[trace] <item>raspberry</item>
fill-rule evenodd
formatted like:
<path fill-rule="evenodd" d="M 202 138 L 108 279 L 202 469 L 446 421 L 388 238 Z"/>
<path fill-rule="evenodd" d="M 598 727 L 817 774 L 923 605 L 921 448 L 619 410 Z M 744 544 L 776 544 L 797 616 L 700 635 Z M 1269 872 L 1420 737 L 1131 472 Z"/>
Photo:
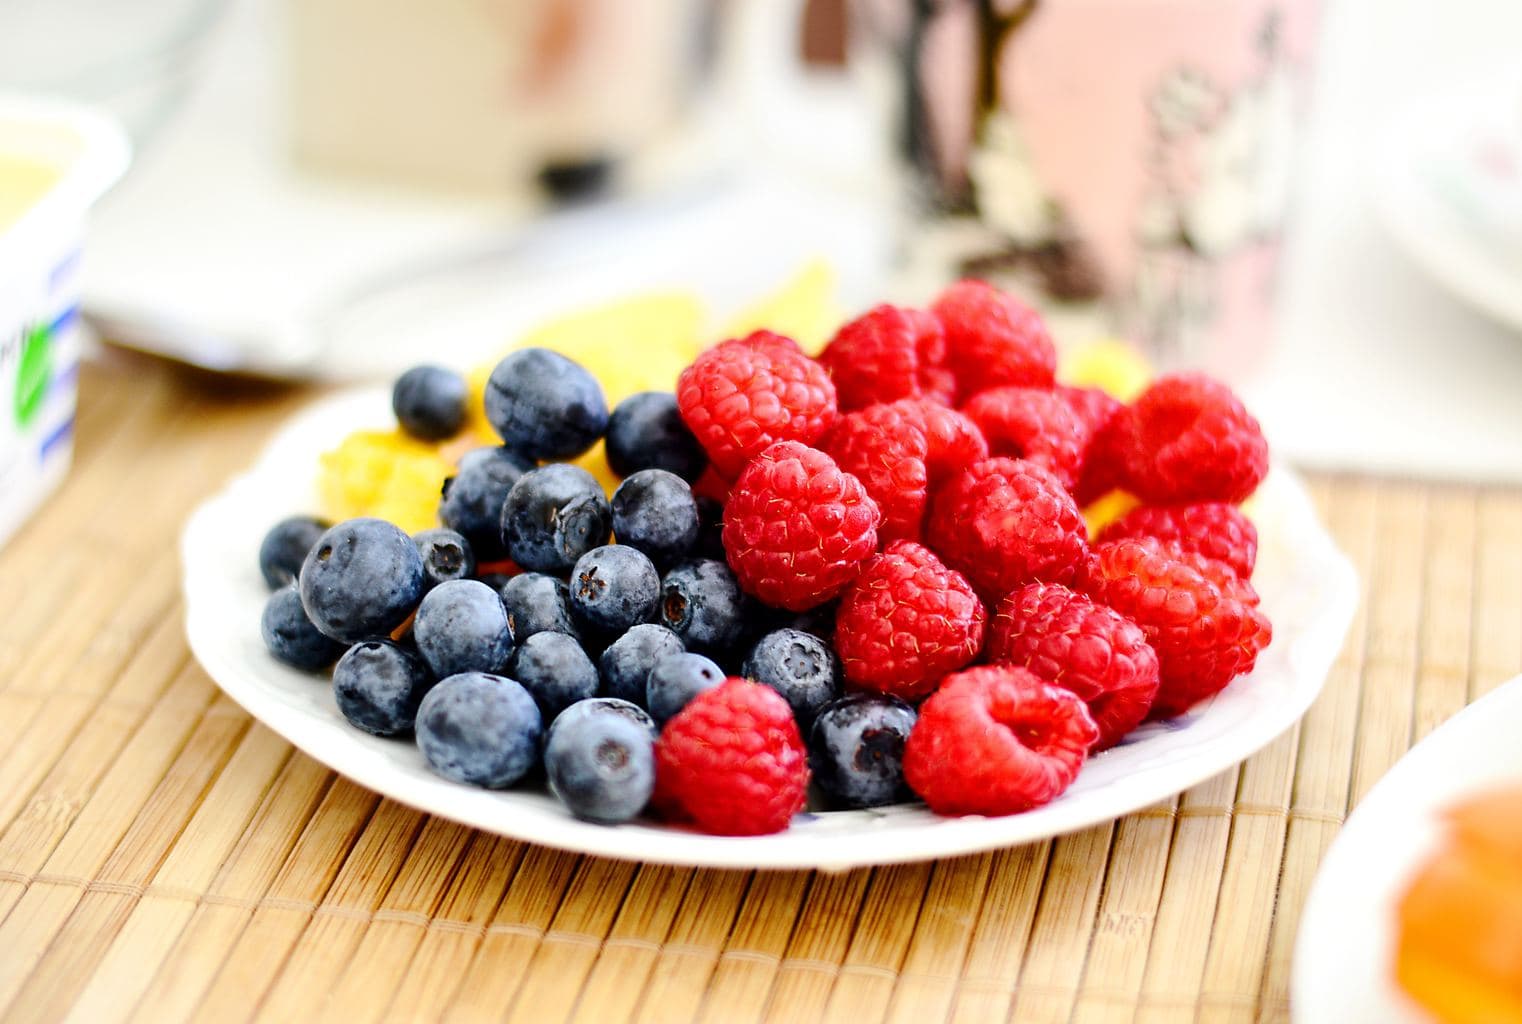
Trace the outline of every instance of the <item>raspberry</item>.
<path fill-rule="evenodd" d="M 971 465 L 934 495 L 927 523 L 927 541 L 948 566 L 963 573 L 985 599 L 993 603 L 1016 587 L 1037 580 L 1072 584 L 1078 577 L 1088 554 L 1085 525 L 1072 499 L 1056 478 L 1034 463 L 1006 458 L 991 458 Z"/>
<path fill-rule="evenodd" d="M 1257 421 L 1225 385 L 1201 374 L 1182 374 L 1160 377 L 1136 400 L 1131 411 L 1135 433 L 1135 446 L 1129 453 L 1127 472 L 1129 487 L 1147 504 L 1171 504 L 1212 501 L 1237 503 L 1249 497 L 1268 472 L 1268 448 Z"/>
<path fill-rule="evenodd" d="M 1123 425 L 1117 422 L 1126 412 L 1126 406 L 1101 388 L 1061 386 L 1055 389 L 1078 417 L 1084 428 L 1082 468 L 1073 487 L 1074 498 L 1083 507 L 1123 484 L 1125 463 L 1124 446 L 1116 442 L 1123 440 Z"/>
<path fill-rule="evenodd" d="M 990 387 L 1013 386 L 1052 387 L 1056 361 L 1054 344 L 1041 317 L 1023 302 L 978 280 L 963 280 L 945 289 L 931 308 L 944 327 L 947 350 L 947 365 L 957 379 L 960 400 Z"/>
<path fill-rule="evenodd" d="M 946 674 L 971 663 L 981 649 L 987 612 L 962 575 L 945 567 L 931 551 L 917 543 L 897 540 L 868 562 L 842 598 L 836 621 L 835 643 L 848 684 L 913 701 L 931 692 Z"/>
<path fill-rule="evenodd" d="M 804 805 L 809 775 L 806 752 L 789 704 L 774 689 L 732 676 L 715 688 L 700 693 L 667 723 L 656 745 L 657 807 L 675 817 L 692 819 L 702 831 L 724 835 L 757 835 L 782 831 Z"/>
<path fill-rule="evenodd" d="M 1101 530 L 1098 540 L 1105 541 L 1128 537 L 1148 536 L 1178 542 L 1181 547 L 1227 563 L 1241 578 L 1248 579 L 1254 570 L 1258 544 L 1258 534 L 1255 525 L 1234 505 L 1218 502 L 1168 506 L 1142 506 L 1132 510 Z"/>
<path fill-rule="evenodd" d="M 1107 749 L 1143 721 L 1159 689 L 1159 661 L 1140 628 L 1119 613 L 1061 585 L 1033 583 L 1011 593 L 1001 601 L 990 627 L 987 660 L 1024 667 L 1044 680 L 1070 690 L 1084 701 L 1100 733 L 1095 749 Z"/>
<path fill-rule="evenodd" d="M 1079 477 L 1088 436 L 1084 423 L 1063 395 L 1050 389 L 1006 387 L 979 392 L 961 409 L 981 430 L 993 455 L 1024 458 L 1049 470 L 1068 488 L 1073 487 Z"/>
<path fill-rule="evenodd" d="M 927 442 L 927 466 L 929 479 L 932 487 L 957 474 L 973 463 L 987 458 L 989 454 L 988 444 L 977 425 L 964 414 L 935 402 L 921 400 L 904 404 L 916 407 L 923 418 Z"/>
<path fill-rule="evenodd" d="M 841 469 L 856 476 L 879 507 L 883 517 L 878 529 L 880 541 L 921 538 L 928 486 L 927 441 L 919 409 L 910 403 L 896 402 L 869 406 L 840 416 L 820 445 Z"/>
<path fill-rule="evenodd" d="M 1161 683 L 1151 713 L 1154 718 L 1174 716 L 1220 691 L 1236 677 L 1252 669 L 1258 653 L 1271 641 L 1271 624 L 1255 606 L 1225 591 L 1195 568 L 1163 551 L 1162 542 L 1125 538 L 1096 546 L 1093 576 L 1089 583 L 1091 595 L 1139 625 L 1159 658 Z"/>
<path fill-rule="evenodd" d="M 1043 682 L 1024 668 L 982 665 L 947 677 L 940 689 L 921 706 L 918 720 L 905 744 L 904 765 L 907 784 L 937 813 L 999 815 L 1017 813 L 1048 803 L 1071 785 L 1099 733 L 1084 704 L 1073 692 Z"/>
<path fill-rule="evenodd" d="M 776 441 L 791 440 L 813 445 L 837 416 L 836 391 L 824 369 L 799 351 L 794 341 L 761 330 L 744 339 L 727 341 L 701 354 L 678 378 L 677 399 L 682 418 L 705 449 L 717 473 L 728 480 L 736 477 L 750 459 Z"/>
<path fill-rule="evenodd" d="M 1260 605 L 1260 597 L 1250 582 L 1239 576 L 1230 564 L 1195 551 L 1184 548 L 1179 540 L 1160 540 L 1150 537 L 1137 537 L 1132 539 L 1146 546 L 1152 551 L 1188 565 L 1222 590 L 1227 596 L 1253 606 Z"/>
<path fill-rule="evenodd" d="M 882 304 L 841 327 L 818 359 L 834 380 L 841 410 L 851 410 L 882 402 L 924 395 L 948 403 L 954 399 L 955 381 L 945 367 L 945 337 L 940 321 L 927 312 Z"/>
<path fill-rule="evenodd" d="M 723 544 L 731 567 L 742 588 L 767 604 L 797 612 L 810 609 L 838 595 L 857 576 L 861 563 L 876 552 L 881 513 L 856 476 L 841 470 L 829 456 L 795 441 L 775 443 L 750 462 L 736 483 L 724 512 Z"/>

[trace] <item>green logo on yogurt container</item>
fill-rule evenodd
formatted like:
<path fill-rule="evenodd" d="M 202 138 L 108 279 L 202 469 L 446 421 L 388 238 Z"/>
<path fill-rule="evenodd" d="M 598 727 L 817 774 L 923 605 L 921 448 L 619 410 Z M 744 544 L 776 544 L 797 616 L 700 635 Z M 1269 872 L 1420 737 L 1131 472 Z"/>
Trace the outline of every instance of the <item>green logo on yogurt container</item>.
<path fill-rule="evenodd" d="M 13 399 L 13 409 L 17 427 L 24 430 L 35 420 L 42 407 L 52 376 L 52 337 L 49 324 L 38 324 L 24 333 L 21 342 Z"/>

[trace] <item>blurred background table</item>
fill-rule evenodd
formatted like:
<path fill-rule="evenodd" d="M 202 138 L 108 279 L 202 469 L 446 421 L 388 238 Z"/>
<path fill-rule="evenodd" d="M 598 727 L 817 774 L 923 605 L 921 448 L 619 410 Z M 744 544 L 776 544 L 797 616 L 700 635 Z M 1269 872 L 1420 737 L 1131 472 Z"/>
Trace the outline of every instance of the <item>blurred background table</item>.
<path fill-rule="evenodd" d="M 1310 478 L 1322 514 L 1361 572 L 1365 599 L 1325 692 L 1299 726 L 1243 765 L 1153 809 L 1060 840 L 954 860 L 836 874 L 693 871 L 584 858 L 482 834 L 393 804 L 337 777 L 249 719 L 194 663 L 184 641 L 176 538 L 189 509 L 252 459 L 273 428 L 312 394 L 192 375 L 116 353 L 84 368 L 77 463 L 64 489 L 0 554 L 0 1017 L 9 1020 L 341 1019 L 347 1021 L 426 1018 L 619 1021 L 1234 1020 L 1286 1020 L 1289 966 L 1300 911 L 1316 867 L 1349 809 L 1409 746 L 1458 709 L 1522 669 L 1522 489 L 1322 475 Z"/>

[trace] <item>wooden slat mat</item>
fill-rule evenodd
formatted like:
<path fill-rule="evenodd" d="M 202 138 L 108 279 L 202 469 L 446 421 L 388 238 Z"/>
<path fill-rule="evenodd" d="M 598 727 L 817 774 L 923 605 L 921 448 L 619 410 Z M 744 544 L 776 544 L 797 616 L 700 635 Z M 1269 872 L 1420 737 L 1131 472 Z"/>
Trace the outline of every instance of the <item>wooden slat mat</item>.
<path fill-rule="evenodd" d="M 272 428 L 310 395 L 227 386 L 120 357 L 84 372 L 78 461 L 65 490 L 0 555 L 0 1017 L 9 1021 L 344 1020 L 485 1019 L 533 1022 L 712 1021 L 1139 1021 L 1284 1019 L 1295 926 L 1315 869 L 1348 810 L 1414 741 L 1472 699 L 1522 670 L 1522 491 L 1339 478 L 1312 480 L 1324 516 L 1363 574 L 1365 601 L 1324 695 L 1297 728 L 1245 764 L 1153 809 L 1052 842 L 935 863 L 835 874 L 695 871 L 574 857 L 475 832 L 387 802 L 325 770 L 243 715 L 194 664 L 183 642 L 176 539 L 192 505 L 252 457 Z"/>

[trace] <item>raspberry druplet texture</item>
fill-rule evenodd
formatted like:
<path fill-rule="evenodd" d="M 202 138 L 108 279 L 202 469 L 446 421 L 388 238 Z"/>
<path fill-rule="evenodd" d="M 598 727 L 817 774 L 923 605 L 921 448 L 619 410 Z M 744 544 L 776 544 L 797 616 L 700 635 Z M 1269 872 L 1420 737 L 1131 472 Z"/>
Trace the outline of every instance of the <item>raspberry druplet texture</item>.
<path fill-rule="evenodd" d="M 972 464 L 938 491 L 933 498 L 927 525 L 927 543 L 948 566 L 962 573 L 990 604 L 1022 585 L 1036 580 L 1069 584 L 1078 579 L 1088 558 L 1086 527 L 1072 498 L 1051 473 L 1028 461 L 997 457 Z"/>
<path fill-rule="evenodd" d="M 913 700 L 932 692 L 943 677 L 971 662 L 982 648 L 987 611 L 963 576 L 945 566 L 927 547 L 907 541 L 897 541 L 869 561 L 842 597 L 836 620 L 835 642 L 849 686 Z"/>
<path fill-rule="evenodd" d="M 873 405 L 841 415 L 822 442 L 822 448 L 843 470 L 856 476 L 883 512 L 878 536 L 884 541 L 921 538 L 929 484 L 927 461 L 928 445 L 919 410 L 911 403 L 896 402 Z"/>
<path fill-rule="evenodd" d="M 809 777 L 806 751 L 788 702 L 772 688 L 733 676 L 716 687 L 698 694 L 667 723 L 656 746 L 657 803 L 664 811 L 690 820 L 706 832 L 724 835 L 758 835 L 781 831 L 804 805 Z"/>
<path fill-rule="evenodd" d="M 1027 459 L 1051 471 L 1070 490 L 1079 480 L 1089 433 L 1084 422 L 1059 392 L 1044 388 L 1003 387 L 981 391 L 964 405 L 962 410 L 980 429 L 993 455 Z"/>
<path fill-rule="evenodd" d="M 1048 803 L 1068 788 L 1100 734 L 1082 700 L 1071 691 L 1044 682 L 1025 669 L 1008 666 L 979 666 L 947 677 L 938 691 L 925 701 L 904 749 L 904 768 L 907 785 L 937 813 L 949 815 L 1004 815 L 1022 812 Z"/>
<path fill-rule="evenodd" d="M 1257 528 L 1238 507 L 1222 502 L 1205 502 L 1185 505 L 1137 507 L 1106 527 L 1100 534 L 1099 541 L 1106 541 L 1130 537 L 1152 537 L 1166 541 L 1176 541 L 1183 548 L 1226 563 L 1242 578 L 1249 579 L 1255 566 L 1258 546 Z"/>
<path fill-rule="evenodd" d="M 916 411 L 922 420 L 927 444 L 927 471 L 932 488 L 960 472 L 969 465 L 989 457 L 989 446 L 978 426 L 965 414 L 937 402 L 921 400 L 900 403 L 904 408 Z"/>
<path fill-rule="evenodd" d="M 1173 717 L 1221 690 L 1236 677 L 1252 669 L 1261 650 L 1271 641 L 1271 625 L 1255 605 L 1221 586 L 1155 540 L 1127 538 L 1096 545 L 1088 588 L 1092 596 L 1139 625 L 1159 659 L 1160 685 L 1151 713 L 1153 717 Z"/>
<path fill-rule="evenodd" d="M 1127 484 L 1146 504 L 1173 504 L 1214 501 L 1238 504 L 1252 494 L 1268 471 L 1268 446 L 1258 423 L 1226 385 L 1202 374 L 1178 374 L 1161 377 L 1137 398 L 1129 412 L 1135 440 L 1128 453 Z"/>
<path fill-rule="evenodd" d="M 964 399 L 984 389 L 1003 386 L 1052 387 L 1055 378 L 1056 360 L 1055 348 L 1044 321 L 1035 310 L 1014 297 L 978 280 L 963 280 L 943 290 L 931 309 L 944 328 L 948 366 L 957 379 L 959 399 Z"/>
<path fill-rule="evenodd" d="M 1082 508 L 1113 490 L 1124 485 L 1129 439 L 1128 407 L 1107 392 L 1099 388 L 1062 386 L 1055 389 L 1080 421 L 1083 431 L 1082 462 L 1080 471 L 1072 489 L 1075 499 Z"/>
<path fill-rule="evenodd" d="M 1059 584 L 1034 583 L 1008 594 L 999 604 L 989 630 L 986 660 L 1027 668 L 1040 678 L 1071 691 L 1084 701 L 1100 733 L 1095 750 L 1110 748 L 1145 719 L 1159 688 L 1159 663 L 1141 628 L 1117 612 Z"/>
<path fill-rule="evenodd" d="M 949 404 L 955 397 L 955 380 L 944 364 L 946 353 L 945 333 L 939 320 L 927 312 L 882 304 L 842 326 L 818 358 L 835 383 L 841 410 L 852 410 L 878 403 L 923 395 Z"/>
<path fill-rule="evenodd" d="M 768 605 L 794 611 L 809 610 L 839 595 L 857 575 L 863 562 L 877 551 L 880 510 L 860 481 L 824 453 L 792 441 L 774 444 L 752 460 L 738 479 L 724 511 L 723 543 L 730 565 L 742 588 Z"/>
<path fill-rule="evenodd" d="M 703 353 L 679 376 L 676 392 L 682 418 L 707 453 L 715 471 L 724 479 L 733 480 L 750 460 L 772 444 L 786 439 L 811 445 L 818 441 L 837 415 L 836 389 L 824 368 L 801 352 L 792 340 L 763 330 L 743 338 L 727 341 Z"/>

